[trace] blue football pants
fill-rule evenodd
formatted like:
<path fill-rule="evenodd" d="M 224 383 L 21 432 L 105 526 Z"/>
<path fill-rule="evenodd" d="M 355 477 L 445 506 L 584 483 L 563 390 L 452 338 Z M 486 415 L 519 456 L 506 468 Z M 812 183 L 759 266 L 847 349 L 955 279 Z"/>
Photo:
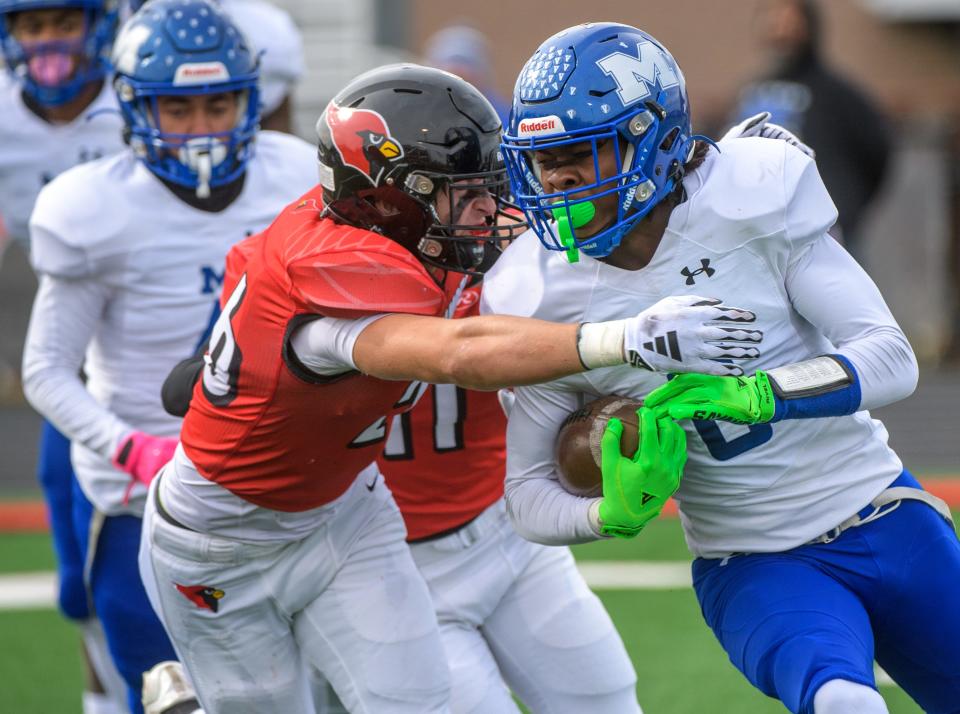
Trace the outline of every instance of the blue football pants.
<path fill-rule="evenodd" d="M 84 553 L 78 541 L 73 521 L 73 502 L 75 497 L 87 501 L 80 488 L 73 488 L 76 478 L 70 462 L 70 442 L 45 419 L 41 428 L 37 474 L 46 504 L 56 558 L 59 586 L 58 601 L 61 612 L 67 617 L 74 620 L 85 620 L 91 615 L 86 588 L 83 577 L 84 563 Z"/>
<path fill-rule="evenodd" d="M 874 687 L 873 659 L 929 714 L 957 714 L 960 710 L 960 544 L 951 526 L 933 509 L 920 501 L 903 500 L 897 508 L 877 520 L 846 530 L 832 543 L 806 545 L 781 553 L 739 555 L 724 559 L 697 559 L 693 565 L 694 586 L 704 617 L 736 667 L 761 691 L 782 701 L 792 713 L 812 714 L 815 691 L 831 679 L 843 679 Z M 906 471 L 894 484 L 920 486 Z"/>

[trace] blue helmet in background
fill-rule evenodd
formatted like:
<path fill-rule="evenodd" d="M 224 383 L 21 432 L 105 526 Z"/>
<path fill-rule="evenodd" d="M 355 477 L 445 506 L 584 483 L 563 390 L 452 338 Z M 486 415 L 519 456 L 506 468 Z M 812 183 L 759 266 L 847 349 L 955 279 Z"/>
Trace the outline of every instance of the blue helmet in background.
<path fill-rule="evenodd" d="M 236 26 L 212 0 L 151 0 L 126 22 L 117 38 L 113 55 L 114 82 L 130 145 L 141 160 L 159 177 L 182 186 L 196 189 L 200 198 L 209 196 L 210 188 L 230 183 L 242 174 L 253 152 L 253 140 L 259 125 L 258 56 Z M 161 131 L 157 107 L 158 96 L 206 95 L 224 92 L 238 92 L 237 122 L 230 131 L 214 134 L 175 134 Z"/>
<path fill-rule="evenodd" d="M 75 98 L 87 84 L 100 80 L 106 75 L 111 44 L 116 33 L 118 13 L 116 0 L 0 0 L 0 44 L 7 67 L 22 85 L 25 92 L 42 106 L 59 106 Z M 84 11 L 84 30 L 80 39 L 65 41 L 47 41 L 25 44 L 13 37 L 10 20 L 11 16 L 24 11 L 76 9 Z M 75 66 L 74 57 L 80 57 L 80 63 Z"/>
<path fill-rule="evenodd" d="M 573 261 L 578 249 L 596 258 L 611 254 L 626 233 L 675 188 L 683 175 L 683 167 L 695 148 L 684 77 L 674 58 L 655 38 L 631 26 L 610 23 L 589 23 L 567 29 L 546 40 L 526 63 L 515 86 L 510 122 L 502 144 L 514 197 L 543 244 L 550 250 L 567 250 Z M 596 182 L 564 191 L 545 193 L 533 152 L 574 146 L 585 152 L 592 150 Z M 594 218 L 593 199 L 617 194 L 617 219 L 593 235 L 580 237 L 576 230 Z M 601 178 L 598 148 L 613 140 L 616 156 L 616 173 Z"/>

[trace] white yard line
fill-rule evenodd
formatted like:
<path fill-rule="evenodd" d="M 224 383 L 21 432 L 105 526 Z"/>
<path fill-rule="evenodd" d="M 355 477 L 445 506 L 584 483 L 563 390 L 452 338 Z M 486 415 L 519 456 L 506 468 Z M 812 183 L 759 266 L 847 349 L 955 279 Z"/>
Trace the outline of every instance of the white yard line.
<path fill-rule="evenodd" d="M 47 609 L 56 607 L 56 574 L 51 572 L 41 572 L 40 573 L 12 574 L 0 576 L 0 610 L 29 609 Z"/>
<path fill-rule="evenodd" d="M 676 562 L 666 561 L 580 561 L 577 566 L 592 589 L 609 589 L 673 590 L 690 588 L 692 584 L 689 562 L 681 561 Z"/>
<path fill-rule="evenodd" d="M 590 587 L 597 589 L 681 589 L 690 587 L 691 582 L 688 562 L 596 561 L 585 561 L 578 565 Z M 0 575 L 0 610 L 25 609 L 46 609 L 56 607 L 56 575 L 51 572 Z"/>

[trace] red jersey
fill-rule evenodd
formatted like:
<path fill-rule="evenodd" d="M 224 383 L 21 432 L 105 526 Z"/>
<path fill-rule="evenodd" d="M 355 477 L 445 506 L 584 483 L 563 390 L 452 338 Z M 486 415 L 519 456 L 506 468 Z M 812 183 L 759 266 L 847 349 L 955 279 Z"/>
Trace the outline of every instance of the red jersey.
<path fill-rule="evenodd" d="M 469 522 L 502 496 L 504 491 L 506 420 L 495 393 L 466 390 L 454 385 L 432 385 L 413 409 L 393 418 L 389 437 L 379 464 L 404 518 L 410 541 L 438 534 Z M 479 287 L 464 290 L 454 316 L 461 317 L 479 313 Z"/>
<path fill-rule="evenodd" d="M 412 254 L 393 241 L 371 232 L 320 218 L 321 191 L 319 187 L 287 207 L 266 231 L 239 244 L 228 254 L 222 313 L 211 334 L 209 350 L 180 434 L 185 451 L 200 473 L 243 499 L 269 509 L 294 512 L 315 508 L 340 496 L 363 468 L 373 462 L 382 448 L 389 419 L 412 405 L 423 385 L 380 380 L 354 371 L 326 378 L 310 372 L 298 363 L 287 342 L 294 327 L 321 316 L 354 317 L 386 312 L 399 312 L 434 316 L 442 315 L 449 298 Z"/>

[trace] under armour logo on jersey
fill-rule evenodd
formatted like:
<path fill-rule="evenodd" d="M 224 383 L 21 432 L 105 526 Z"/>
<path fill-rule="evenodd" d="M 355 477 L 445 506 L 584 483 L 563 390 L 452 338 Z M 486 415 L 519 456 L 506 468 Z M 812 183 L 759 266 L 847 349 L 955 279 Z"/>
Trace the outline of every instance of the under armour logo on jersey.
<path fill-rule="evenodd" d="M 650 96 L 653 88 L 658 83 L 663 90 L 682 84 L 682 78 L 674 62 L 661 47 L 650 41 L 637 42 L 637 56 L 618 51 L 595 62 L 605 74 L 612 77 L 617 84 L 619 99 L 627 106 Z M 627 44 L 620 42 L 621 46 L 628 50 Z"/>
<path fill-rule="evenodd" d="M 679 346 L 678 336 L 676 331 L 672 330 L 663 335 L 656 335 L 652 341 L 644 342 L 642 346 L 647 351 L 655 352 L 663 356 L 668 357 L 679 362 L 683 360 Z"/>
<path fill-rule="evenodd" d="M 695 285 L 695 276 L 702 274 L 705 274 L 709 279 L 716 271 L 716 269 L 709 267 L 710 263 L 710 259 L 701 259 L 701 267 L 692 271 L 686 266 L 679 272 L 686 277 L 685 285 Z"/>

